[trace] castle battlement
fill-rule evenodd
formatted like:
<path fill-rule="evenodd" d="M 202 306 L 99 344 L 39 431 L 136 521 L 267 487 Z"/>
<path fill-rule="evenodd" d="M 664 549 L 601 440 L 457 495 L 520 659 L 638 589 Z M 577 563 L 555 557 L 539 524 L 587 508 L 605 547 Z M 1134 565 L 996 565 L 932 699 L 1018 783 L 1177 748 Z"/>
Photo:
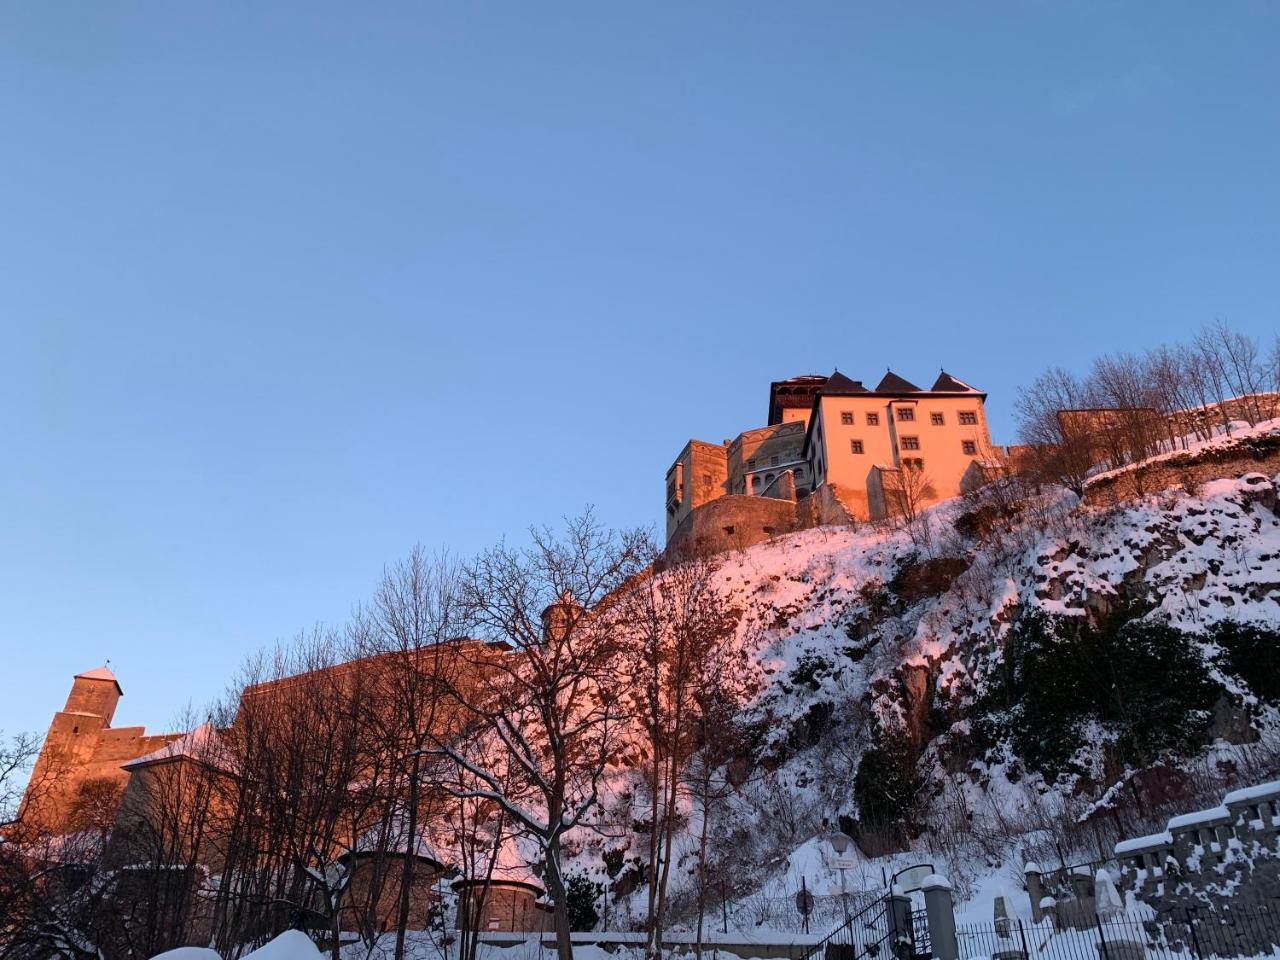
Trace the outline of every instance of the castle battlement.
<path fill-rule="evenodd" d="M 53 716 L 23 800 L 28 814 L 61 833 L 89 828 L 81 819 L 117 805 L 130 776 L 123 765 L 152 752 L 181 737 L 182 733 L 147 734 L 143 726 L 113 727 L 111 723 L 123 691 L 111 670 L 105 666 L 75 675 L 64 708 Z"/>

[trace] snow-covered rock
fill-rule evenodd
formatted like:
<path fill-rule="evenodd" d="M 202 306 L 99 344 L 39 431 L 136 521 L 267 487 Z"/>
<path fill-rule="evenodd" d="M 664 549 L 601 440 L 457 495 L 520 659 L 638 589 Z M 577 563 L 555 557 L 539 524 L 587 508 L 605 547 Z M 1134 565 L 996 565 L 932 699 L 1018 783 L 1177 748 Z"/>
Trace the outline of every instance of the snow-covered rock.
<path fill-rule="evenodd" d="M 1106 759 L 1113 737 L 1102 729 L 1084 730 L 1077 767 L 1088 775 L 1057 784 L 1011 762 L 989 762 L 975 754 L 973 706 L 1000 672 L 1011 626 L 1032 611 L 1063 618 L 1095 618 L 1136 603 L 1145 617 L 1194 636 L 1227 619 L 1274 629 L 1280 624 L 1280 529 L 1273 478 L 1250 474 L 1203 483 L 1195 494 L 1173 488 L 1113 507 L 1086 507 L 1061 490 L 1032 498 L 999 534 L 975 542 L 956 533 L 956 520 L 970 505 L 954 500 L 927 511 L 923 531 L 877 526 L 819 528 L 783 536 L 722 557 L 715 589 L 741 617 L 734 640 L 760 678 L 760 690 L 743 715 L 752 732 L 754 773 L 734 793 L 713 852 L 743 887 L 754 884 L 758 906 L 741 905 L 733 924 L 771 924 L 803 883 L 820 902 L 847 892 L 883 892 L 883 877 L 929 859 L 956 884 L 958 897 L 1022 881 L 1022 856 L 1055 858 L 1052 843 L 1035 833 L 1034 819 L 1077 818 L 1129 799 L 1123 789 L 1133 770 L 1116 779 Z M 860 866 L 837 870 L 824 837 L 859 815 L 853 799 L 854 778 L 874 724 L 906 724 L 924 744 L 918 767 L 926 782 L 920 819 L 925 829 L 908 850 L 880 859 L 855 850 Z M 1251 736 L 1276 737 L 1278 714 L 1213 664 L 1214 650 L 1200 646 L 1207 668 L 1224 690 L 1249 708 L 1236 725 Z M 618 824 L 643 818 L 642 779 L 624 762 L 613 772 L 608 801 Z M 692 883 L 693 809 L 685 807 L 691 833 L 677 838 L 672 882 L 678 904 L 681 883 Z M 584 838 L 571 865 L 609 883 L 600 865 L 604 842 Z M 1002 864 L 965 836 L 995 830 L 1012 846 Z M 1215 744 L 1188 755 L 1171 762 L 1212 767 Z M 637 856 L 644 840 L 610 848 L 626 858 Z"/>
<path fill-rule="evenodd" d="M 244 955 L 243 960 L 322 960 L 323 955 L 309 937 L 303 932 L 296 930 L 289 930 L 282 933 L 258 949 Z"/>

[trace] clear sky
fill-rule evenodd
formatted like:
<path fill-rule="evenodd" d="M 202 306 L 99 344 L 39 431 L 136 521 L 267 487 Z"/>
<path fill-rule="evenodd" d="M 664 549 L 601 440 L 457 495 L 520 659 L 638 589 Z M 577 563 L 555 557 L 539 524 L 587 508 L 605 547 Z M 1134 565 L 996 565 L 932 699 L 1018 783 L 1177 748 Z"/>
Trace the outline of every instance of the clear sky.
<path fill-rule="evenodd" d="M 1012 392 L 1050 362 L 1083 369 L 1095 353 L 1176 339 L 1215 317 L 1270 337 L 1280 306 L 1280 9 L 1275 3 L 376 3 L 114 3 L 0 4 L 0 636 L 5 676 L 0 729 L 43 729 L 76 672 L 110 659 L 127 693 L 116 720 L 164 728 L 184 705 L 216 695 L 247 651 L 345 614 L 416 541 L 465 553 L 592 504 L 614 525 L 661 523 L 664 471 L 687 437 L 720 440 L 764 421 L 768 380 L 811 371 L 876 379 L 886 367 L 930 383 L 940 365 L 987 391 L 996 441 L 1012 440 Z"/>

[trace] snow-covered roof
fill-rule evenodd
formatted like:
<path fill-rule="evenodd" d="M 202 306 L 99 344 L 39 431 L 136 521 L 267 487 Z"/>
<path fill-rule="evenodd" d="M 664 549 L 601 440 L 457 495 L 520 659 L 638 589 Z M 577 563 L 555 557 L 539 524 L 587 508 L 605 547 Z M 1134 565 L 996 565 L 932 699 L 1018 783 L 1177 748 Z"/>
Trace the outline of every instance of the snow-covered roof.
<path fill-rule="evenodd" d="M 1229 792 L 1223 799 L 1224 805 L 1243 804 L 1280 795 L 1280 779 Z"/>
<path fill-rule="evenodd" d="M 369 853 L 383 851 L 389 853 L 402 855 L 410 851 L 414 857 L 427 860 L 443 865 L 445 861 L 439 855 L 424 826 L 419 824 L 416 830 L 416 836 L 410 844 L 407 818 L 397 817 L 386 828 L 378 827 L 371 828 L 359 837 L 354 848 L 355 853 Z"/>
<path fill-rule="evenodd" d="M 491 884 L 516 884 L 528 887 L 540 892 L 545 891 L 545 887 L 529 866 L 529 858 L 522 854 L 516 841 L 508 838 L 500 845 L 491 875 Z M 454 882 L 455 887 L 483 880 L 488 867 L 488 857 L 483 853 L 475 857 L 474 867 L 477 875 L 474 879 L 467 876 L 467 865 L 463 865 L 463 875 Z"/>
<path fill-rule="evenodd" d="M 1159 833 L 1125 840 L 1115 844 L 1114 851 L 1116 856 L 1148 851 L 1167 847 L 1172 845 L 1172 837 L 1167 831 Z"/>
<path fill-rule="evenodd" d="M 1230 820 L 1230 813 L 1225 806 L 1217 807 L 1177 816 L 1169 820 L 1167 830 L 1173 831 L 1183 828 L 1221 820 Z"/>
<path fill-rule="evenodd" d="M 130 770 L 153 763 L 182 758 L 188 758 L 205 762 L 212 762 L 213 758 L 222 753 L 222 746 L 217 736 L 216 730 L 210 722 L 206 721 L 187 733 L 168 743 L 159 749 L 130 761 L 122 765 L 123 769 Z"/>

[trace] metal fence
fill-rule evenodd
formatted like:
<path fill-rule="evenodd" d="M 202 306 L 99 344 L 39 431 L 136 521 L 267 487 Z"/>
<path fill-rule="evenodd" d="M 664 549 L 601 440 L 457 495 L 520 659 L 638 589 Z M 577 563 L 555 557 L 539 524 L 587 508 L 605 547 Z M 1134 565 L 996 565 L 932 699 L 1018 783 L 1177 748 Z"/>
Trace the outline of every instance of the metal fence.
<path fill-rule="evenodd" d="M 1280 957 L 1280 909 L 1263 905 L 1216 911 L 1179 911 L 1145 916 L 1126 914 L 1057 929 L 1048 921 L 1038 924 L 1014 920 L 957 927 L 957 943 L 960 960 L 988 958 L 995 960 L 1107 960 L 1201 960 L 1239 958 Z"/>
<path fill-rule="evenodd" d="M 894 924 L 886 898 L 878 898 L 863 906 L 811 948 L 806 954 L 806 960 L 874 960 L 892 960 Z"/>
<path fill-rule="evenodd" d="M 847 895 L 833 894 L 808 894 L 809 915 L 802 913 L 800 898 L 795 895 L 772 897 L 753 895 L 739 899 L 715 900 L 708 904 L 706 927 L 708 931 L 726 929 L 753 930 L 762 928 L 799 933 L 805 932 L 806 922 L 809 930 L 814 934 L 840 926 L 849 918 L 859 913 L 869 904 L 880 900 L 882 895 L 852 890 Z"/>

